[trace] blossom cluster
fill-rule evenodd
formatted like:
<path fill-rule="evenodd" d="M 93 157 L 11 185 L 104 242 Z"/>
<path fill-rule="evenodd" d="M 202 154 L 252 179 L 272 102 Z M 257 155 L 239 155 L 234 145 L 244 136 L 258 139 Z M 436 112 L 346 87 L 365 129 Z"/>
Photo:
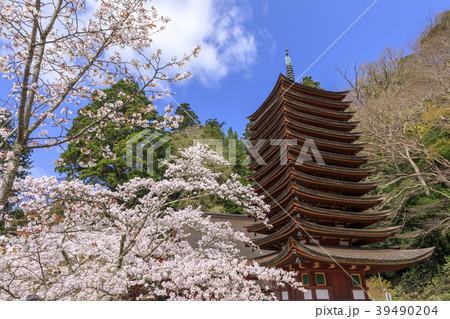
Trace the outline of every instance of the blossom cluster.
<path fill-rule="evenodd" d="M 165 58 L 162 51 L 153 47 L 152 37 L 163 29 L 170 19 L 159 15 L 155 7 L 150 5 L 150 0 L 131 1 L 127 0 L 106 1 L 66 0 L 53 1 L 4 0 L 0 2 L 0 43 L 3 48 L 0 58 L 0 71 L 4 78 L 11 80 L 11 91 L 4 104 L 24 126 L 29 148 L 46 148 L 64 143 L 73 137 L 62 133 L 58 135 L 54 132 L 67 132 L 71 112 L 90 99 L 102 100 L 106 96 L 98 89 L 112 85 L 120 79 L 126 79 L 140 84 L 142 91 L 148 94 L 151 100 L 159 99 L 171 93 L 161 87 L 160 82 L 174 82 L 183 81 L 191 77 L 190 73 L 175 73 L 170 69 L 183 67 L 193 56 L 197 56 L 200 48 L 196 47 L 189 53 L 180 58 Z M 121 116 L 115 111 L 133 101 L 133 96 L 124 96 L 122 100 L 112 103 L 106 103 L 96 114 L 88 114 L 93 118 L 92 125 L 79 134 L 86 132 L 100 122 L 109 121 L 126 125 L 145 126 L 150 124 L 143 120 L 145 114 L 138 114 L 132 118 Z M 166 115 L 161 126 L 178 126 L 177 119 Z M 46 125 L 59 128 L 50 132 L 53 136 L 45 130 L 32 134 L 39 128 Z M 0 142 L 13 136 L 14 132 L 8 132 L 2 129 Z M 2 118 L 2 112 L 0 108 L 0 123 Z M 20 118 L 19 113 L 25 114 Z"/>
<path fill-rule="evenodd" d="M 0 123 L 0 149 L 9 149 L 0 153 L 0 161 L 5 171 L 0 180 L 0 208 L 8 201 L 15 177 L 19 169 L 21 156 L 28 150 L 38 148 L 48 149 L 82 139 L 105 139 L 98 128 L 108 124 L 146 128 L 152 124 L 157 128 L 178 127 L 179 117 L 165 114 L 158 123 L 148 123 L 146 119 L 153 112 L 153 105 L 129 117 L 117 110 L 130 106 L 137 95 L 144 94 L 154 101 L 172 93 L 161 85 L 165 82 L 178 82 L 192 77 L 189 72 L 179 73 L 175 69 L 184 67 L 191 58 L 198 55 L 200 47 L 196 46 L 187 54 L 179 58 L 164 57 L 162 50 L 154 47 L 153 39 L 155 34 L 162 31 L 170 19 L 159 15 L 150 0 L 116 0 L 112 1 L 94 0 L 43 0 L 39 1 L 21 0 L 0 0 L 0 44 L 2 48 L 0 59 L 0 74 L 11 83 L 9 95 L 1 97 L 0 122 L 4 119 L 7 111 L 10 120 L 9 130 L 4 123 Z M 111 86 L 122 79 L 139 84 L 139 93 L 120 96 L 120 100 L 113 103 L 106 100 L 101 89 Z M 70 125 L 76 113 L 87 111 L 81 106 L 90 104 L 94 100 L 102 101 L 103 105 L 97 112 L 87 113 L 92 121 L 74 134 L 70 134 Z M 92 158 L 82 164 L 86 167 L 96 165 Z M 104 154 L 110 158 L 117 156 L 111 151 L 105 150 Z"/>
<path fill-rule="evenodd" d="M 5 231 L 0 237 L 0 300 L 25 299 L 31 295 L 43 300 L 114 300 L 130 298 L 130 293 L 138 300 L 252 300 L 277 299 L 272 288 L 287 284 L 302 290 L 295 278 L 295 273 L 280 269 L 263 267 L 239 257 L 238 243 L 253 244 L 245 234 L 232 229 L 229 223 L 212 221 L 203 214 L 200 207 L 180 206 L 183 201 L 213 194 L 241 205 L 248 214 L 266 221 L 265 217 L 268 207 L 250 186 L 243 186 L 234 175 L 226 180 L 218 173 L 209 168 L 211 163 L 226 165 L 225 160 L 203 145 L 199 144 L 181 152 L 181 156 L 166 162 L 167 169 L 162 180 L 136 178 L 120 186 L 114 191 L 105 189 L 98 185 L 85 185 L 81 181 L 59 182 L 53 177 L 33 178 L 29 177 L 15 182 L 15 187 L 19 192 L 15 199 L 25 218 L 19 222 L 13 219 L 7 221 Z M 194 243 L 190 237 L 193 231 L 201 233 L 201 239 Z"/>

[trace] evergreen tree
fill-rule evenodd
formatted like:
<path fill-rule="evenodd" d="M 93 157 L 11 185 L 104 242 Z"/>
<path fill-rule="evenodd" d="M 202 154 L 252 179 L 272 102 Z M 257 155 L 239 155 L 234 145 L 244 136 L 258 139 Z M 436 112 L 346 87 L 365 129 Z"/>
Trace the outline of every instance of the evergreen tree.
<path fill-rule="evenodd" d="M 191 109 L 190 104 L 186 103 L 181 103 L 177 108 L 175 112 L 175 114 L 184 116 L 183 117 L 183 121 L 179 124 L 178 128 L 174 129 L 174 131 L 181 131 L 187 128 L 188 127 L 201 125 L 198 117 L 196 113 Z"/>
<path fill-rule="evenodd" d="M 223 130 L 223 126 L 227 123 L 223 122 L 219 122 L 217 118 L 213 118 L 212 120 L 211 118 L 207 120 L 206 121 L 204 125 L 205 134 L 208 138 L 213 139 L 220 139 L 224 140 L 225 138 L 225 134 Z"/>
<path fill-rule="evenodd" d="M 249 153 L 248 149 L 245 145 L 244 139 L 239 136 L 236 131 L 235 131 L 230 127 L 226 138 L 227 148 L 227 158 L 230 158 L 230 152 L 234 152 L 234 157 L 232 153 L 231 156 L 235 158 L 235 162 L 230 164 L 232 164 L 232 169 L 233 173 L 237 174 L 241 177 L 240 182 L 246 185 L 250 182 L 245 178 L 250 176 L 252 172 L 247 168 L 247 165 L 245 165 L 245 161 Z"/>
<path fill-rule="evenodd" d="M 55 168 L 59 173 L 64 174 L 70 179 L 78 178 L 90 184 L 98 183 L 111 189 L 135 177 L 149 178 L 159 178 L 161 170 L 154 166 L 152 175 L 148 174 L 146 162 L 147 150 L 155 143 L 167 137 L 167 132 L 159 132 L 151 137 L 151 143 L 147 144 L 142 158 L 137 158 L 133 151 L 133 167 L 128 167 L 126 161 L 126 144 L 127 140 L 134 137 L 145 129 L 151 133 L 156 131 L 152 123 L 158 118 L 157 111 L 144 115 L 143 120 L 149 123 L 148 127 L 124 125 L 117 123 L 108 122 L 98 125 L 91 134 L 103 134 L 105 140 L 95 139 L 86 140 L 82 138 L 69 144 L 67 150 L 61 154 L 62 162 Z M 94 101 L 83 109 L 78 112 L 78 116 L 74 119 L 72 127 L 68 134 L 74 134 L 91 123 L 91 118 L 85 114 L 89 111 L 95 113 L 105 103 L 113 103 L 119 100 L 125 101 L 127 96 L 133 96 L 133 102 L 126 107 L 120 109 L 116 112 L 130 118 L 142 113 L 141 110 L 146 109 L 151 104 L 145 95 L 139 92 L 138 83 L 130 83 L 120 80 L 110 88 L 101 90 L 108 96 L 101 101 Z M 153 151 L 153 159 L 156 160 L 164 157 L 170 143 L 167 143 Z M 139 161 L 143 164 L 141 169 L 136 166 Z M 114 155 L 105 156 L 108 152 Z M 94 163 L 89 166 L 85 163 Z"/>
<path fill-rule="evenodd" d="M 232 173 L 240 175 L 239 181 L 244 184 L 248 184 L 246 177 L 252 173 L 246 167 L 245 161 L 248 151 L 244 143 L 244 139 L 242 138 L 230 127 L 226 134 L 223 129 L 225 122 L 221 122 L 216 118 L 206 120 L 205 125 L 189 126 L 182 130 L 175 132 L 172 136 L 172 141 L 176 149 L 182 149 L 193 145 L 193 140 L 215 140 L 215 144 L 222 146 L 223 152 L 222 156 L 227 160 L 231 160 L 230 166 L 218 166 L 210 168 L 220 172 L 226 176 L 230 176 Z M 215 196 L 206 199 L 194 200 L 184 204 L 189 205 L 200 205 L 204 211 L 222 213 L 242 214 L 243 210 L 240 206 Z M 214 145 L 210 145 L 212 149 L 217 151 Z"/>
<path fill-rule="evenodd" d="M 317 82 L 313 81 L 311 76 L 305 76 L 302 80 L 301 84 L 305 86 L 312 87 L 310 88 L 324 89 L 320 87 L 320 82 Z"/>

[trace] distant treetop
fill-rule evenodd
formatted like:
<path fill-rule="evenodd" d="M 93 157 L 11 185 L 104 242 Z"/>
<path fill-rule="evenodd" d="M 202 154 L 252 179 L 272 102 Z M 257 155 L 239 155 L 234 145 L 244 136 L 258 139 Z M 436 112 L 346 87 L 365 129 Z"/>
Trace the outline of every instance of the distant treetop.
<path fill-rule="evenodd" d="M 311 76 L 306 76 L 301 80 L 303 81 L 299 84 L 306 86 L 319 89 L 324 89 L 320 87 L 320 82 L 316 82 L 312 80 Z"/>

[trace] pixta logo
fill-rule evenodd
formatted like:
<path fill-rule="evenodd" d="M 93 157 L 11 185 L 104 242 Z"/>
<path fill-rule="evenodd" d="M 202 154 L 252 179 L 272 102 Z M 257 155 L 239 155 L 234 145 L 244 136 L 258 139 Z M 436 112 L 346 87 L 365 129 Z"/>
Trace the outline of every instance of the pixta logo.
<path fill-rule="evenodd" d="M 126 165 L 129 167 L 135 167 L 136 170 L 141 171 L 145 171 L 151 176 L 154 172 L 155 168 L 160 168 L 156 165 L 161 165 L 155 160 L 154 155 L 156 151 L 169 141 L 169 137 L 158 133 L 152 132 L 148 130 L 141 131 L 126 141 Z M 170 148 L 168 147 L 165 151 L 165 157 L 167 160 L 170 156 Z"/>
<path fill-rule="evenodd" d="M 240 165 L 251 165 L 252 161 L 257 163 L 261 167 L 269 164 L 264 161 L 265 154 L 274 152 L 278 161 L 278 165 L 286 165 L 293 160 L 295 165 L 299 166 L 305 162 L 315 162 L 320 165 L 326 165 L 313 139 L 307 139 L 300 145 L 296 139 L 260 139 L 253 142 L 246 140 L 242 140 L 244 146 L 247 150 L 249 155 Z M 126 143 L 126 165 L 134 168 L 139 171 L 145 171 L 152 176 L 155 169 L 160 167 L 155 158 L 156 151 L 169 141 L 169 137 L 160 133 L 151 132 L 147 129 L 129 138 Z M 207 145 L 218 154 L 225 157 L 227 155 L 227 159 L 230 165 L 237 165 L 237 140 L 228 138 L 225 142 L 223 139 L 192 139 L 193 145 L 199 143 Z M 170 147 L 165 147 L 165 159 L 170 160 Z M 291 148 L 294 152 L 288 152 Z"/>
<path fill-rule="evenodd" d="M 299 166 L 306 162 L 315 162 L 319 165 L 326 165 L 313 139 L 306 139 L 303 144 L 298 144 L 297 139 L 258 139 L 253 144 L 247 140 L 245 144 L 250 154 L 250 157 L 260 166 L 268 165 L 264 159 L 263 153 L 264 154 L 270 153 L 272 148 L 277 148 L 278 164 L 281 165 L 288 165 L 289 149 L 296 149 L 296 151 L 291 153 L 292 158 L 293 154 L 298 152 L 298 156 L 294 160 L 295 165 Z M 249 165 L 251 162 L 249 157 L 243 165 Z"/>

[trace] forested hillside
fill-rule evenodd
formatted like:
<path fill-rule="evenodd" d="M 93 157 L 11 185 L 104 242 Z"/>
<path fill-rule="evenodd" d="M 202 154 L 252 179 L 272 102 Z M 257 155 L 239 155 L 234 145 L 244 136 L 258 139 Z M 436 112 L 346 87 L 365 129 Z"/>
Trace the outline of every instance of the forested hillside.
<path fill-rule="evenodd" d="M 370 280 L 372 292 L 383 299 L 385 295 L 378 293 L 388 286 L 394 300 L 450 300 L 450 214 L 449 210 L 450 204 L 450 106 L 449 102 L 450 68 L 450 10 L 436 16 L 435 21 L 428 26 L 416 40 L 407 55 L 401 50 L 387 48 L 376 61 L 360 64 L 354 62 L 337 70 L 349 82 L 354 107 L 357 112 L 355 119 L 360 121 L 359 129 L 363 131 L 363 140 L 369 144 L 366 150 L 372 157 L 369 166 L 376 166 L 376 173 L 372 178 L 382 183 L 375 193 L 388 195 L 381 208 L 393 210 L 390 218 L 383 222 L 384 226 L 402 225 L 402 231 L 398 236 L 378 245 L 385 248 L 393 247 L 407 249 L 436 246 L 435 252 L 430 260 L 406 270 L 383 275 L 385 280 L 375 277 Z"/>

